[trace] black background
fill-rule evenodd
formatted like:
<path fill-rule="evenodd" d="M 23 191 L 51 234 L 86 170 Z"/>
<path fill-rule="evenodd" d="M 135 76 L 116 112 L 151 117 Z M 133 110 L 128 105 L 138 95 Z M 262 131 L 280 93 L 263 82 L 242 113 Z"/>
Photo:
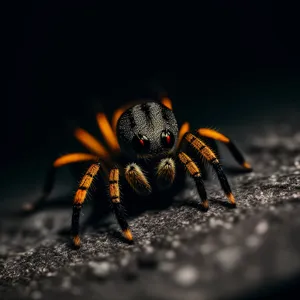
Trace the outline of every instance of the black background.
<path fill-rule="evenodd" d="M 223 124 L 237 125 L 246 120 L 255 121 L 256 116 L 272 115 L 277 108 L 298 104 L 299 88 L 299 68 L 298 19 L 297 8 L 269 1 L 236 3 L 229 1 L 215 1 L 211 3 L 198 3 L 194 6 L 156 5 L 144 4 L 139 7 L 116 4 L 111 7 L 89 1 L 79 2 L 32 1 L 13 4 L 3 12 L 6 14 L 2 47 L 4 51 L 4 90 L 1 108 L 2 152 L 1 162 L 4 170 L 52 147 L 54 153 L 68 147 L 59 144 L 70 124 L 79 124 L 83 127 L 97 129 L 94 124 L 88 126 L 88 121 L 93 120 L 95 112 L 101 108 L 110 113 L 122 103 L 137 97 L 150 95 L 144 88 L 148 81 L 164 88 L 173 100 L 177 116 L 180 121 L 190 119 L 193 125 L 219 126 Z"/>

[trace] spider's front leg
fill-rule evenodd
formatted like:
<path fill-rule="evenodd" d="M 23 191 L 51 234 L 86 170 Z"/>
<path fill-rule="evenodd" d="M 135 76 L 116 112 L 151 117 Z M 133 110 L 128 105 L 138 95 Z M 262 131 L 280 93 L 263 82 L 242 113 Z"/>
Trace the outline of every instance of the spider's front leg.
<path fill-rule="evenodd" d="M 201 140 L 191 133 L 187 132 L 184 136 L 184 140 L 186 141 L 212 165 L 215 171 L 216 172 L 222 188 L 224 191 L 227 197 L 232 205 L 235 205 L 235 199 L 231 191 L 231 189 L 224 172 L 219 161 L 211 149 Z"/>
<path fill-rule="evenodd" d="M 180 161 L 185 167 L 186 169 L 194 180 L 196 184 L 197 190 L 202 202 L 201 204 L 204 209 L 207 210 L 209 205 L 208 202 L 207 198 L 207 194 L 202 179 L 200 170 L 196 164 L 187 154 L 183 152 L 178 152 L 178 157 Z"/>
<path fill-rule="evenodd" d="M 113 207 L 114 212 L 117 220 L 122 230 L 124 236 L 128 241 L 132 242 L 133 240 L 132 234 L 129 228 L 129 226 L 126 220 L 125 216 L 124 209 L 121 204 L 120 197 L 119 169 L 118 168 L 114 168 L 110 170 L 109 179 L 109 194 Z"/>
<path fill-rule="evenodd" d="M 80 213 L 88 192 L 94 180 L 100 169 L 100 163 L 96 163 L 98 164 L 92 164 L 86 172 L 81 181 L 78 188 L 74 198 L 73 205 L 72 224 L 72 228 L 73 244 L 76 248 L 80 248 L 79 226 Z"/>

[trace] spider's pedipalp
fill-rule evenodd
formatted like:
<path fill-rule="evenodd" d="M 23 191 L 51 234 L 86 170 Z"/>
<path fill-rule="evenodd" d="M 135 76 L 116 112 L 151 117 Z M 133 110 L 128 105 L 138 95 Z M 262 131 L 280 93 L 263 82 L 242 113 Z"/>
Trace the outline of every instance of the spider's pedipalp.
<path fill-rule="evenodd" d="M 196 164 L 187 154 L 183 152 L 178 152 L 178 157 L 180 161 L 186 168 L 186 169 L 190 175 L 194 180 L 196 184 L 197 189 L 202 202 L 201 204 L 203 208 L 207 210 L 209 205 L 208 203 L 206 190 L 205 189 L 200 170 L 198 166 Z"/>
<path fill-rule="evenodd" d="M 129 242 L 133 241 L 132 233 L 131 232 L 129 228 L 129 226 L 126 220 L 124 210 L 121 204 L 120 197 L 120 191 L 119 174 L 119 170 L 118 168 L 114 168 L 110 170 L 109 179 L 109 194 L 113 207 L 114 212 L 117 220 L 122 230 L 124 236 Z"/>
<path fill-rule="evenodd" d="M 137 194 L 142 195 L 149 195 L 151 192 L 151 187 L 142 169 L 135 163 L 131 163 L 125 167 L 125 177 L 127 181 L 132 188 Z"/>
<path fill-rule="evenodd" d="M 157 184 L 158 188 L 163 189 L 165 189 L 171 186 L 174 181 L 176 173 L 175 163 L 173 159 L 171 158 L 163 158 L 159 163 L 157 167 L 156 173 L 157 177 Z"/>
<path fill-rule="evenodd" d="M 252 169 L 251 165 L 247 162 L 246 161 L 242 154 L 233 142 L 227 137 L 221 133 L 217 131 L 211 129 L 205 128 L 201 128 L 197 130 L 198 134 L 204 137 L 210 138 L 221 142 L 225 144 L 236 160 L 241 166 L 250 171 L 252 170 Z"/>
<path fill-rule="evenodd" d="M 98 173 L 100 169 L 100 163 L 96 163 L 98 164 L 92 164 L 86 172 L 81 181 L 75 195 L 73 202 L 72 226 L 73 245 L 77 248 L 80 247 L 79 226 L 80 213 L 88 192 L 90 187 L 91 187 L 93 181 Z"/>
<path fill-rule="evenodd" d="M 187 142 L 199 153 L 212 165 L 217 175 L 220 182 L 221 186 L 225 193 L 231 204 L 235 205 L 235 200 L 233 195 L 229 184 L 222 168 L 219 161 L 212 150 L 202 141 L 194 135 L 191 133 L 187 133 L 184 137 Z"/>

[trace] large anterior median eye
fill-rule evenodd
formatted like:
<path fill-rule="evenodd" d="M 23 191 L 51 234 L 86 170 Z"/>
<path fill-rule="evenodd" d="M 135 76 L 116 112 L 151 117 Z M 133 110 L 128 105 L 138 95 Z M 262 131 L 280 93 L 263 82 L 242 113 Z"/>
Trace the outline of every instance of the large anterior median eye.
<path fill-rule="evenodd" d="M 150 142 L 148 138 L 144 135 L 138 134 L 133 137 L 132 142 L 134 150 L 139 154 L 147 153 L 149 151 L 150 147 Z"/>
<path fill-rule="evenodd" d="M 172 148 L 174 144 L 174 135 L 168 130 L 163 130 L 161 134 L 161 142 L 164 148 Z"/>

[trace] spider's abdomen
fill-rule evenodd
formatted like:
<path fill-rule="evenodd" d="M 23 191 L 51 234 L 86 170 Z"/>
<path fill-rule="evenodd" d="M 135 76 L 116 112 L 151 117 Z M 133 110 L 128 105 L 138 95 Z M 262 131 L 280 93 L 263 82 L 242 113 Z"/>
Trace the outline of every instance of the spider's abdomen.
<path fill-rule="evenodd" d="M 121 150 L 131 158 L 144 157 L 149 157 L 173 151 L 176 145 L 178 132 L 178 127 L 176 119 L 172 111 L 160 103 L 154 102 L 148 102 L 146 103 L 136 105 L 130 108 L 122 114 L 118 121 L 117 128 L 117 135 Z"/>

